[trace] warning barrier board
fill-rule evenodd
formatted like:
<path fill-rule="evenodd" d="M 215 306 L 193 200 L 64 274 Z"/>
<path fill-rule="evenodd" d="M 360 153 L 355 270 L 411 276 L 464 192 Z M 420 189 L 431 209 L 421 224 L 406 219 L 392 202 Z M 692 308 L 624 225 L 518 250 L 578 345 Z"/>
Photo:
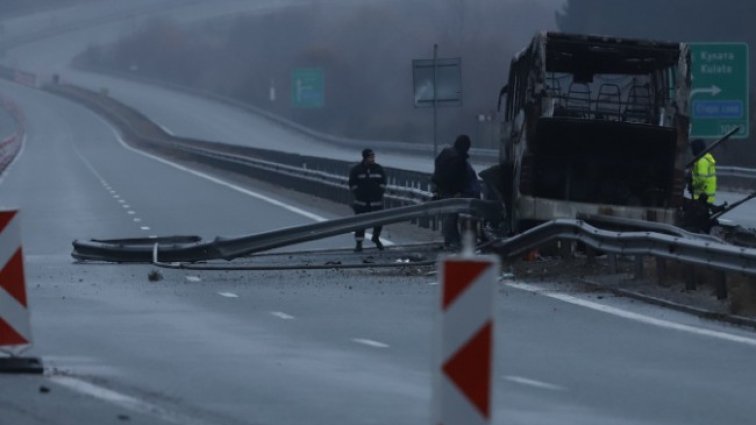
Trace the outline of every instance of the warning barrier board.
<path fill-rule="evenodd" d="M 0 350 L 16 351 L 30 345 L 32 340 L 25 281 L 20 231 L 19 215 L 17 211 L 0 211 Z"/>
<path fill-rule="evenodd" d="M 489 256 L 459 257 L 450 256 L 439 261 L 439 275 L 441 279 L 441 295 L 438 344 L 436 355 L 435 385 L 433 395 L 433 425 L 467 425 L 488 424 L 491 420 L 491 393 L 492 387 L 494 318 L 493 311 L 494 289 L 500 268 L 498 258 Z"/>

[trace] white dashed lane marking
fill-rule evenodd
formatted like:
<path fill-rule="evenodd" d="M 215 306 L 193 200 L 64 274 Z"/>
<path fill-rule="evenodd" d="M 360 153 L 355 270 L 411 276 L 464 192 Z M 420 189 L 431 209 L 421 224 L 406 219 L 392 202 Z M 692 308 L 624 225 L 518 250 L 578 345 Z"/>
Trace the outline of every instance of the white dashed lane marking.
<path fill-rule="evenodd" d="M 272 315 L 281 319 L 286 320 L 293 320 L 294 318 L 294 316 L 292 316 L 283 312 L 277 311 L 273 311 L 275 312 L 271 312 L 271 316 Z"/>
<path fill-rule="evenodd" d="M 228 298 L 239 298 L 239 296 L 237 294 L 229 292 L 218 292 L 218 295 Z"/>
<path fill-rule="evenodd" d="M 198 276 L 186 276 L 185 279 L 190 282 L 200 282 L 201 280 L 202 279 Z"/>
<path fill-rule="evenodd" d="M 563 391 L 567 388 L 561 386 L 545 382 L 527 378 L 518 376 L 512 376 L 508 375 L 501 378 L 511 382 L 540 389 L 555 391 Z"/>
<path fill-rule="evenodd" d="M 360 344 L 369 346 L 375 348 L 389 348 L 389 345 L 378 341 L 368 339 L 360 338 L 353 338 L 352 341 L 353 342 Z"/>
<path fill-rule="evenodd" d="M 100 181 L 104 188 L 104 189 L 108 191 L 126 211 L 127 215 L 134 215 L 137 213 L 135 211 L 130 209 L 131 207 L 126 200 L 122 199 L 117 193 L 107 182 L 99 173 L 94 167 L 79 151 L 74 148 L 75 152 L 84 163 L 87 167 L 96 177 Z M 135 223 L 139 223 L 143 220 L 134 216 L 133 220 Z M 141 226 L 140 229 L 146 231 L 151 229 L 147 226 Z"/>

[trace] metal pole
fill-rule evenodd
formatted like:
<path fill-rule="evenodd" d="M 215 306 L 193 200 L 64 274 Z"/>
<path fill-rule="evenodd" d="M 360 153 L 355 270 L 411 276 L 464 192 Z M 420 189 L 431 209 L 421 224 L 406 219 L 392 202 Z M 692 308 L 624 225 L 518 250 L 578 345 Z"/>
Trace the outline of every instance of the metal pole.
<path fill-rule="evenodd" d="M 438 45 L 434 43 L 433 52 L 433 158 L 436 159 L 438 151 L 437 140 L 437 59 Z"/>
<path fill-rule="evenodd" d="M 730 131 L 719 139 L 706 148 L 686 164 L 686 168 L 690 168 L 700 159 L 719 145 L 728 140 L 729 138 L 740 130 L 740 127 L 735 127 Z"/>

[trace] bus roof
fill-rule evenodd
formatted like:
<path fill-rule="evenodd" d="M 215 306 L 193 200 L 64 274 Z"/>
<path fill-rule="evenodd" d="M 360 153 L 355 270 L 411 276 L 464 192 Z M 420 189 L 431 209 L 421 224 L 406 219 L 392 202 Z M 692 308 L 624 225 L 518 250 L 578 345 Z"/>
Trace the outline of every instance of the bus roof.
<path fill-rule="evenodd" d="M 546 70 L 550 72 L 575 72 L 578 68 L 590 67 L 591 73 L 622 74 L 646 74 L 658 70 L 678 65 L 682 54 L 687 54 L 687 46 L 682 43 L 621 38 L 590 35 L 580 35 L 549 32 L 545 32 L 537 35 L 531 44 L 532 51 L 541 51 L 545 56 L 546 64 Z"/>

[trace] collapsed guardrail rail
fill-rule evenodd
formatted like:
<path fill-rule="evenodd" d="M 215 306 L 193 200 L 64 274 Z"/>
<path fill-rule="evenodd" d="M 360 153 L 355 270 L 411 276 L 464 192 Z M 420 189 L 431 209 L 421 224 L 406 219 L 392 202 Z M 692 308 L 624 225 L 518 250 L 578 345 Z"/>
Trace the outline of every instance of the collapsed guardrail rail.
<path fill-rule="evenodd" d="M 197 241 L 191 237 L 144 239 L 104 240 L 74 241 L 72 256 L 78 261 L 99 261 L 125 263 L 180 262 L 194 262 L 221 259 L 229 260 L 276 248 L 347 233 L 360 229 L 378 225 L 385 225 L 424 217 L 455 213 L 472 215 L 477 217 L 493 219 L 501 219 L 502 209 L 499 203 L 472 199 L 461 199 L 457 198 L 429 202 L 417 205 L 390 209 L 322 222 L 233 238 L 217 238 L 211 242 Z"/>
<path fill-rule="evenodd" d="M 578 241 L 596 250 L 618 255 L 647 255 L 718 270 L 742 273 L 756 277 L 756 249 L 745 248 L 707 239 L 684 237 L 652 232 L 622 232 L 602 230 L 592 226 L 581 220 L 557 219 L 543 224 L 511 238 L 491 243 L 490 248 L 506 258 L 514 258 L 528 251 L 539 247 L 546 243 L 559 239 Z"/>

